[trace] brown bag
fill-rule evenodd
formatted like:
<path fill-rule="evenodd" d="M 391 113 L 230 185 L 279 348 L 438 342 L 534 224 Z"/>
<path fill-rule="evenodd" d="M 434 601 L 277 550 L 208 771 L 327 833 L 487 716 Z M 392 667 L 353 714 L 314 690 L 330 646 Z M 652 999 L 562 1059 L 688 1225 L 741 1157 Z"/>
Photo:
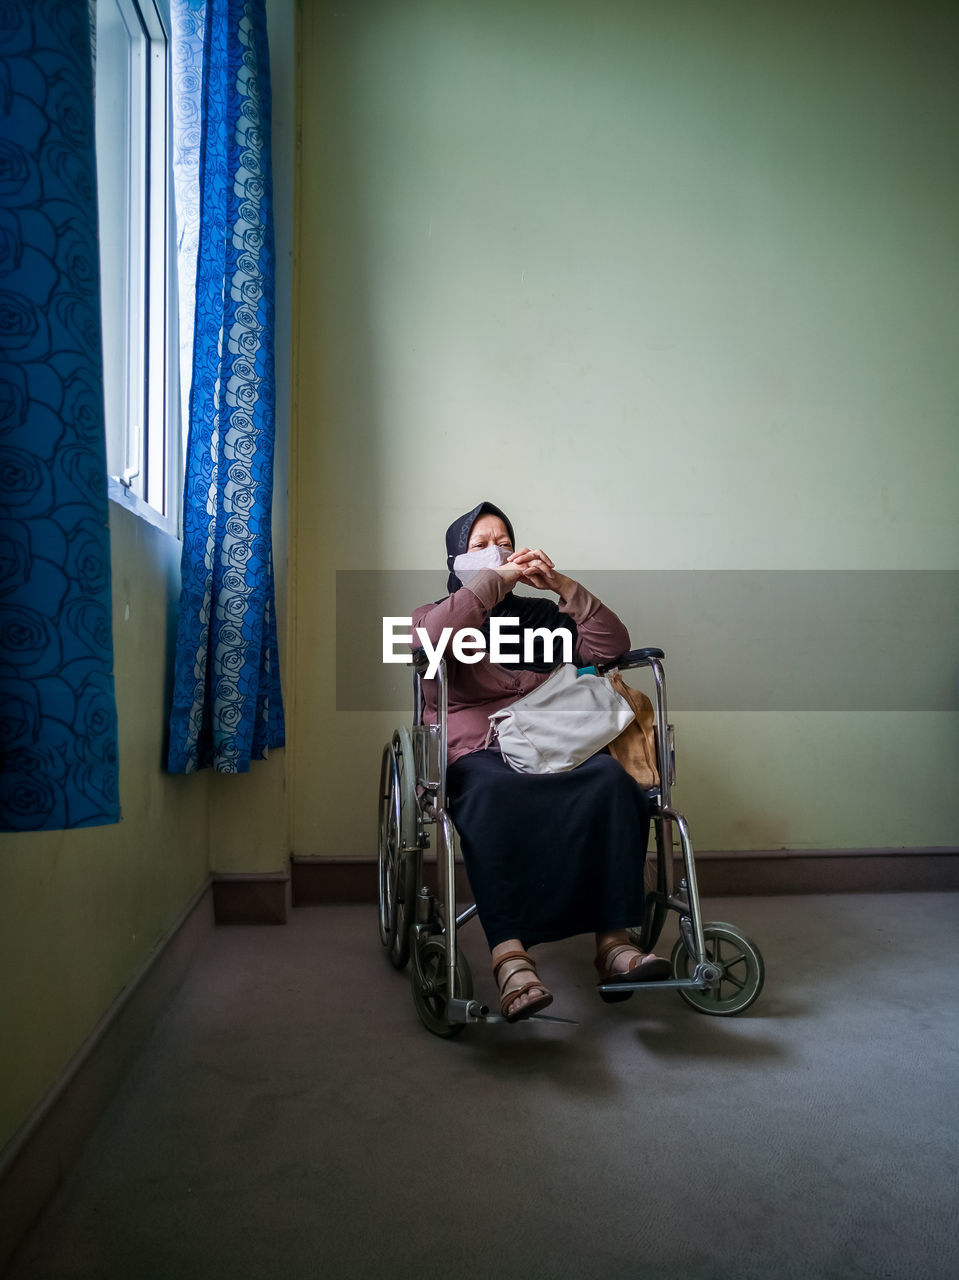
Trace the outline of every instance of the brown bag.
<path fill-rule="evenodd" d="M 616 671 L 608 677 L 612 686 L 632 707 L 635 718 L 618 737 L 609 743 L 608 750 L 636 780 L 645 790 L 658 786 L 660 781 L 656 760 L 655 712 L 651 700 L 645 693 L 626 684 L 620 672 Z"/>

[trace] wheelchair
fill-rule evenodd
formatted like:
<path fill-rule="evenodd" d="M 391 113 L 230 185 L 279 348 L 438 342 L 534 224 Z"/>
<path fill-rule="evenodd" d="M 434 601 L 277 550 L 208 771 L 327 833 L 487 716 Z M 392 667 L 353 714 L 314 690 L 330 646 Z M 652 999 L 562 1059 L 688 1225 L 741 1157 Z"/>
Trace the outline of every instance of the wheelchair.
<path fill-rule="evenodd" d="M 448 675 L 444 660 L 436 673 L 437 723 L 424 722 L 425 654 L 420 650 L 413 653 L 413 724 L 398 728 L 383 749 L 379 787 L 378 832 L 379 937 L 391 965 L 400 971 L 410 964 L 413 1001 L 423 1027 L 439 1037 L 452 1038 L 470 1024 L 505 1020 L 474 998 L 471 970 L 457 939 L 457 931 L 477 915 L 475 904 L 456 912 L 456 832 L 447 807 L 446 766 Z M 653 951 L 670 910 L 679 914 L 679 936 L 671 954 L 671 978 L 659 981 L 598 986 L 599 994 L 672 990 L 700 1013 L 723 1016 L 738 1014 L 752 1005 L 764 986 L 764 963 L 758 947 L 732 924 L 702 921 L 693 851 L 686 818 L 670 804 L 676 777 L 674 731 L 668 720 L 663 650 L 643 647 L 595 668 L 598 674 L 649 667 L 655 681 L 655 732 L 660 785 L 645 792 L 650 802 L 654 839 L 647 855 L 644 921 L 627 934 L 642 952 Z M 435 889 L 424 883 L 424 856 L 435 840 L 437 874 Z M 682 879 L 674 886 L 674 842 L 677 836 L 682 858 Z M 569 1021 L 540 1013 L 528 1020 Z"/>

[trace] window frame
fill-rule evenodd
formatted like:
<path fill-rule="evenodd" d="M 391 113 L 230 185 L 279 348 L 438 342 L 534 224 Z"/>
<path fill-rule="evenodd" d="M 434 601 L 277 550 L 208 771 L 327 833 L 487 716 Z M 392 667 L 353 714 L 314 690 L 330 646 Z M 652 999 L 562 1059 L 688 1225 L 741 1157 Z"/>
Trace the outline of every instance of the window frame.
<path fill-rule="evenodd" d="M 108 496 L 176 536 L 181 526 L 182 476 L 176 293 L 176 244 L 172 165 L 171 30 L 169 0 L 94 0 L 95 11 L 103 4 L 114 5 L 130 35 L 129 92 L 124 94 L 130 110 L 141 88 L 142 105 L 138 119 L 131 119 L 122 190 L 126 248 L 120 249 L 129 323 L 121 322 L 120 332 L 127 335 L 121 368 L 115 358 L 117 344 L 104 341 L 104 384 L 111 388 L 113 404 L 122 403 L 123 424 L 118 442 L 114 433 L 112 466 L 108 463 Z M 133 41 L 141 40 L 142 69 L 138 84 L 134 79 L 135 58 Z M 101 252 L 104 245 L 104 191 L 98 186 L 101 211 Z M 117 452 L 123 454 L 123 466 L 117 466 Z M 142 211 L 135 208 L 142 195 Z"/>

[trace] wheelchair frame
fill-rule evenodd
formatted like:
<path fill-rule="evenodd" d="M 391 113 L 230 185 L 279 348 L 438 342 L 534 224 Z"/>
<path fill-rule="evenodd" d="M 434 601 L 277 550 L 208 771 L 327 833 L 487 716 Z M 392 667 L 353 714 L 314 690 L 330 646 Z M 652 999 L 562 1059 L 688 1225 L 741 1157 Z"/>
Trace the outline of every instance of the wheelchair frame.
<path fill-rule="evenodd" d="M 413 726 L 397 729 L 383 751 L 380 775 L 378 860 L 380 939 L 394 968 L 403 969 L 411 958 L 413 997 L 420 1020 L 432 1033 L 449 1038 L 471 1023 L 504 1020 L 473 998 L 472 978 L 466 958 L 457 942 L 457 931 L 477 914 L 475 903 L 457 914 L 455 879 L 456 833 L 447 808 L 446 777 L 447 762 L 448 678 L 445 660 L 437 672 L 437 723 L 428 725 L 423 718 L 426 656 L 421 649 L 413 654 Z M 699 1012 L 724 1016 L 744 1011 L 758 998 L 764 982 L 764 964 L 757 946 L 734 926 L 720 922 L 703 923 L 692 844 L 686 819 L 670 802 L 676 776 L 673 726 L 669 723 L 662 649 L 646 648 L 631 651 L 612 662 L 595 666 L 598 674 L 649 667 L 656 683 L 656 743 L 660 785 L 647 791 L 655 840 L 655 887 L 647 889 L 643 924 L 628 934 L 642 952 L 654 949 L 669 911 L 679 914 L 679 937 L 671 954 L 672 978 L 662 981 L 598 985 L 600 996 L 673 989 Z M 424 853 L 430 846 L 430 826 L 436 829 L 438 892 L 434 895 L 423 882 Z M 674 829 L 678 837 L 684 873 L 677 890 L 673 884 Z M 536 1020 L 570 1021 L 540 1013 Z"/>

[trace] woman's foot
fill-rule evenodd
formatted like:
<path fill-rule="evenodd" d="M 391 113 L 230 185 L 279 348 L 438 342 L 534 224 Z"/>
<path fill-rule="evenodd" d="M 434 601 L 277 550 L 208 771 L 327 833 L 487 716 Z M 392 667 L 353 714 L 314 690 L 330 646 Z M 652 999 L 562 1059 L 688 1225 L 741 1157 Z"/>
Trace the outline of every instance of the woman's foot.
<path fill-rule="evenodd" d="M 605 985 L 666 980 L 672 975 L 670 961 L 651 953 L 645 954 L 632 944 L 624 932 L 622 934 L 606 935 L 597 935 L 597 955 L 594 963 L 599 973 L 599 985 Z M 608 1002 L 613 1002 L 628 999 L 632 991 L 600 992 L 602 998 Z"/>
<path fill-rule="evenodd" d="M 529 1017 L 552 1004 L 553 996 L 540 980 L 533 961 L 523 948 L 519 940 L 511 940 L 494 948 L 492 952 L 493 973 L 499 989 L 501 1014 L 507 1022 L 513 1023 Z"/>

